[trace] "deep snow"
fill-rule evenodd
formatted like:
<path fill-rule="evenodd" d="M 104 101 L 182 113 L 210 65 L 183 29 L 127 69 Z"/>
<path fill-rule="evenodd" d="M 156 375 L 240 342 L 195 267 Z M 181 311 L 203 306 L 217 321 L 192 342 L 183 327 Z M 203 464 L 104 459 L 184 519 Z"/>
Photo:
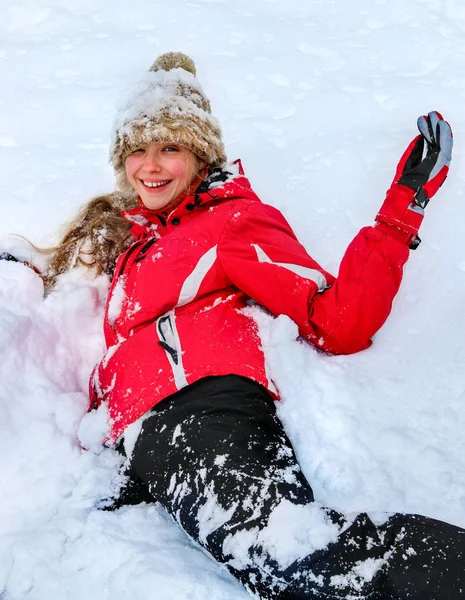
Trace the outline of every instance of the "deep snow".
<path fill-rule="evenodd" d="M 42 263 L 22 240 L 8 235 L 16 232 L 45 247 L 57 239 L 57 230 L 91 195 L 112 190 L 113 180 L 107 157 L 111 127 L 119 94 L 143 76 L 158 54 L 180 49 L 195 58 L 199 79 L 223 128 L 229 158 L 241 157 L 248 176 L 261 198 L 281 209 L 310 253 L 334 273 L 347 245 L 360 227 L 372 222 L 404 149 L 415 134 L 416 116 L 437 108 L 453 125 L 455 144 L 450 177 L 427 209 L 420 248 L 412 254 L 390 318 L 369 350 L 350 357 L 329 357 L 296 340 L 296 327 L 285 317 L 272 321 L 263 314 L 263 336 L 274 376 L 284 397 L 278 409 L 318 500 L 342 511 L 407 511 L 429 515 L 465 527 L 465 241 L 465 151 L 463 141 L 465 130 L 465 9 L 458 0 L 373 1 L 315 0 L 303 3 L 280 0 L 135 0 L 131 3 L 82 0 L 22 0 L 3 4 L 0 26 L 0 170 L 0 249 Z M 112 452 L 81 452 L 77 429 L 87 406 L 87 382 L 91 369 L 103 352 L 102 316 L 107 280 L 88 281 L 79 270 L 63 278 L 57 290 L 43 300 L 41 280 L 23 265 L 0 261 L 0 598 L 7 600 L 94 600 L 137 598 L 218 600 L 248 597 L 239 584 L 195 546 L 156 505 L 122 509 L 116 513 L 99 512 L 95 507 L 114 482 L 118 460 Z M 79 435 L 92 437 L 92 423 L 86 421 Z"/>

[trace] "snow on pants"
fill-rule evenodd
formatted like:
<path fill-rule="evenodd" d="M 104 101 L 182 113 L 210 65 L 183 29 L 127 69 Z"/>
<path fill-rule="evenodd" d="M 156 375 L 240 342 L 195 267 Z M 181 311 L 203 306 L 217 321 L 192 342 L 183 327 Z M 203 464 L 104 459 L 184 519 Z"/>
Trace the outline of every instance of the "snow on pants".
<path fill-rule="evenodd" d="M 465 530 L 422 516 L 396 514 L 377 526 L 364 513 L 352 520 L 315 502 L 311 488 L 301 471 L 293 449 L 275 412 L 274 402 L 266 390 L 252 381 L 234 375 L 205 378 L 169 397 L 155 407 L 144 422 L 133 452 L 131 465 L 132 487 L 128 501 L 134 503 L 134 495 L 140 494 L 139 501 L 153 498 L 160 502 L 188 534 L 229 570 L 256 598 L 329 600 L 350 599 L 391 600 L 463 600 L 465 596 Z M 143 484 L 137 493 L 136 480 Z"/>

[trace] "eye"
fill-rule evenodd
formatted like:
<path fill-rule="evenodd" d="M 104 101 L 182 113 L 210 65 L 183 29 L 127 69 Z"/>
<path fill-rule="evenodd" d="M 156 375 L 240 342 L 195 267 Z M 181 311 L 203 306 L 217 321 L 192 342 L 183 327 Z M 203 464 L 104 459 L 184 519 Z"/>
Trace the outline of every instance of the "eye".
<path fill-rule="evenodd" d="M 131 155 L 139 154 L 144 152 L 145 150 L 142 148 L 135 150 L 132 152 L 131 151 Z"/>
<path fill-rule="evenodd" d="M 179 150 L 179 148 L 177 146 L 173 145 L 168 145 L 163 148 L 163 151 L 170 153 L 173 152 L 178 152 Z"/>

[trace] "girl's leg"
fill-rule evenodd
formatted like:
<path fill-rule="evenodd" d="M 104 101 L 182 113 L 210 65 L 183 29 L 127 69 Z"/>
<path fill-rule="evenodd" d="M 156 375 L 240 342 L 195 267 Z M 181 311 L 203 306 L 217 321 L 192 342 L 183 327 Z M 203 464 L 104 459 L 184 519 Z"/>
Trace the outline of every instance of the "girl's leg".
<path fill-rule="evenodd" d="M 274 402 L 265 390 L 250 380 L 232 376 L 205 378 L 165 400 L 154 408 L 150 417 L 145 420 L 132 457 L 132 470 L 147 486 L 153 497 L 158 500 L 186 531 L 234 574 L 253 593 L 264 599 L 311 599 L 328 600 L 366 598 L 372 600 L 457 600 L 465 598 L 465 531 L 437 521 L 413 515 L 397 515 L 376 527 L 364 513 L 352 521 L 315 503 L 311 488 L 301 472 L 291 445 L 275 412 Z"/>

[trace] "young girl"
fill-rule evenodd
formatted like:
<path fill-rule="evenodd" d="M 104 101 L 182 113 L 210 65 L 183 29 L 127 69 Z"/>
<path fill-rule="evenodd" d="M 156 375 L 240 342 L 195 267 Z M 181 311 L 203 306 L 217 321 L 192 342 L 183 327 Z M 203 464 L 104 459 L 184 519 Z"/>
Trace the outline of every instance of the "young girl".
<path fill-rule="evenodd" d="M 410 249 L 418 247 L 423 210 L 446 178 L 452 150 L 452 130 L 436 111 L 418 120 L 420 135 L 407 147 L 374 225 L 362 229 L 345 252 L 337 279 L 323 269 L 308 255 L 279 211 L 262 203 L 251 188 L 239 161 L 227 165 L 219 126 L 211 114 L 210 105 L 197 80 L 193 60 L 178 52 L 159 57 L 145 78 L 129 96 L 116 117 L 111 154 L 119 191 L 92 201 L 73 223 L 54 256 L 44 279 L 48 287 L 78 260 L 112 276 L 104 325 L 107 352 L 93 372 L 90 385 L 92 409 L 108 411 L 109 426 L 107 442 L 128 453 L 128 484 L 113 507 L 144 501 L 159 501 L 186 532 L 237 578 L 257 598 L 287 599 L 458 600 L 465 597 L 465 530 L 417 515 L 395 515 L 376 525 L 365 513 L 351 519 L 317 504 L 274 409 L 279 394 L 268 371 L 256 324 L 247 307 L 252 301 L 276 315 L 286 314 L 298 325 L 300 334 L 323 351 L 337 354 L 363 351 L 388 317 Z"/>

